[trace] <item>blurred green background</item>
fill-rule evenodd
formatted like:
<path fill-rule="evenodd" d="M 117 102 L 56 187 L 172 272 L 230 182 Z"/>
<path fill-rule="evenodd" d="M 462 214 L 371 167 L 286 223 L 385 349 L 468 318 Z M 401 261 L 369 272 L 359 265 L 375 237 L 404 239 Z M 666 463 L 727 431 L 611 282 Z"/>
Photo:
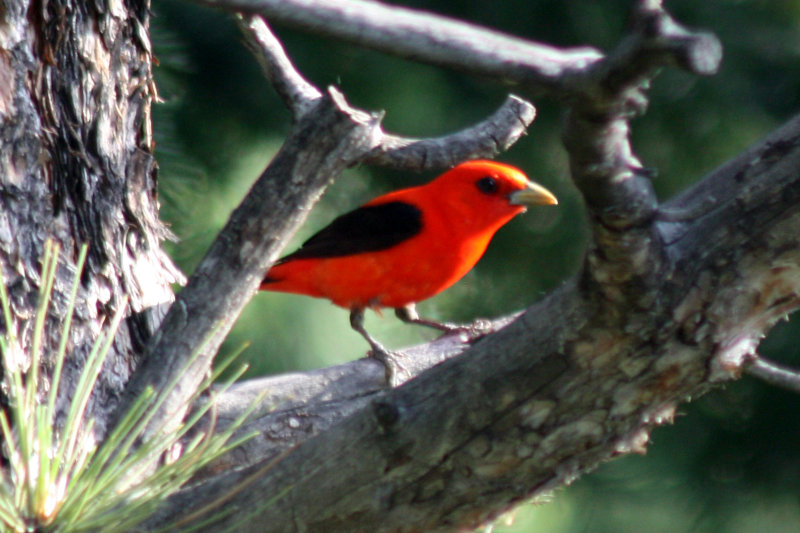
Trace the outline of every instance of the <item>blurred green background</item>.
<path fill-rule="evenodd" d="M 506 532 L 800 532 L 800 398 L 747 377 L 682 408 L 674 426 L 657 429 L 647 455 L 619 458 L 552 496 L 550 504 L 521 506 L 511 526 L 498 523 L 495 530 Z M 153 44 L 161 66 L 155 71 L 164 102 L 155 109 L 163 218 L 181 239 L 167 248 L 185 272 L 190 273 L 221 226 L 279 146 L 290 125 L 290 115 L 264 79 L 229 16 L 184 2 L 154 0 Z M 681 22 L 714 31 L 724 43 L 725 59 L 717 77 L 699 78 L 668 69 L 654 82 L 650 111 L 634 123 L 634 147 L 646 166 L 659 169 L 655 184 L 661 199 L 669 198 L 788 119 L 796 111 L 800 89 L 800 1 L 674 1 L 666 5 Z M 498 159 L 517 165 L 556 193 L 561 202 L 558 208 L 531 210 L 501 230 L 478 267 L 451 290 L 419 306 L 423 315 L 452 321 L 507 313 L 529 305 L 578 270 L 586 236 L 582 203 L 570 181 L 560 134 L 562 108 L 545 98 L 535 101 L 539 114 L 528 135 Z M 402 135 L 425 136 L 447 133 L 479 121 L 501 104 L 509 90 L 494 80 L 474 78 L 389 57 L 281 27 L 274 28 L 297 66 L 316 86 L 338 85 L 354 105 L 370 110 L 386 110 L 385 129 Z M 253 298 L 223 349 L 224 353 L 251 342 L 245 353 L 253 375 L 330 365 L 363 356 L 366 343 L 349 329 L 347 313 L 324 301 L 297 296 L 266 293 Z M 629 1 L 484 0 L 418 1 L 403 4 L 452 16 L 555 45 L 591 45 L 607 51 L 619 39 L 628 15 Z M 417 175 L 361 166 L 342 175 L 330 189 L 286 252 L 335 217 L 380 193 L 430 179 L 434 174 Z M 800 319 L 780 324 L 762 344 L 761 353 L 773 359 L 800 367 Z M 393 347 L 430 339 L 428 331 L 399 324 L 389 312 L 383 319 L 369 313 L 366 326 Z"/>

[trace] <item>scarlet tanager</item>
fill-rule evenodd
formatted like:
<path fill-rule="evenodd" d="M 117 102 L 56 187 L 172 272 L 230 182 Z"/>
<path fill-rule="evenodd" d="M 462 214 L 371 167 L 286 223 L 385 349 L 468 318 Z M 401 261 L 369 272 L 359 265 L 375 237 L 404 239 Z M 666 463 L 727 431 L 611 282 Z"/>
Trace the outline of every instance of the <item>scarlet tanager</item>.
<path fill-rule="evenodd" d="M 464 276 L 480 259 L 496 231 L 528 206 L 557 204 L 557 198 L 542 186 L 532 182 L 517 168 L 488 160 L 474 160 L 458 165 L 426 184 L 385 194 L 338 218 L 310 238 L 295 252 L 279 260 L 268 272 L 260 287 L 264 290 L 294 293 L 329 299 L 336 305 L 349 309 L 351 326 L 369 342 L 373 356 L 384 361 L 389 352 L 365 330 L 363 323 L 365 309 L 393 308 L 401 320 L 449 331 L 455 327 L 424 319 L 417 316 L 415 304 L 445 290 Z"/>

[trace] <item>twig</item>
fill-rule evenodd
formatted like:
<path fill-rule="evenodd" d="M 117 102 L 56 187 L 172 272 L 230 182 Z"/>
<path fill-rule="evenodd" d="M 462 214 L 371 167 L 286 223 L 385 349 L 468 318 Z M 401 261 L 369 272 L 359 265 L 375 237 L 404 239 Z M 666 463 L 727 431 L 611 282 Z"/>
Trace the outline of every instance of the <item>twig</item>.
<path fill-rule="evenodd" d="M 796 393 L 800 393 L 800 371 L 787 368 L 770 361 L 758 355 L 754 355 L 749 362 L 744 368 L 745 372 L 772 385 L 780 387 Z"/>
<path fill-rule="evenodd" d="M 286 54 L 281 44 L 268 27 L 262 17 L 256 16 L 240 16 L 238 20 L 240 28 L 250 49 L 262 67 L 264 73 L 278 94 L 282 97 L 293 114 L 296 120 L 305 115 L 317 102 L 322 96 L 321 92 L 304 78 L 295 68 Z"/>

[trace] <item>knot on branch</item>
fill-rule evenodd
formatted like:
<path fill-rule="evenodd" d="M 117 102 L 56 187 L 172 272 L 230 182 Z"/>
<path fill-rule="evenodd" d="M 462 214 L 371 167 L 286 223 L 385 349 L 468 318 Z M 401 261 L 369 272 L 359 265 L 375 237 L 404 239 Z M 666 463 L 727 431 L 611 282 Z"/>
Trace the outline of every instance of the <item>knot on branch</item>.
<path fill-rule="evenodd" d="M 386 401 L 376 401 L 372 406 L 375 417 L 380 431 L 385 434 L 392 432 L 400 420 L 401 416 L 400 410 L 394 403 Z"/>

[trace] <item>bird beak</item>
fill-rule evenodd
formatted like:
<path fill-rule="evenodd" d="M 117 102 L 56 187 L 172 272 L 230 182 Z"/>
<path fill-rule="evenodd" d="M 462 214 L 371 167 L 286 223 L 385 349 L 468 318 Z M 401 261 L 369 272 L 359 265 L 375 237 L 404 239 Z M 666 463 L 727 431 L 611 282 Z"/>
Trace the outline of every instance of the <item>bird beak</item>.
<path fill-rule="evenodd" d="M 529 182 L 526 188 L 521 190 L 516 191 L 510 194 L 509 199 L 509 204 L 514 205 L 532 206 L 539 205 L 557 205 L 559 200 L 548 190 L 542 186 L 533 182 Z"/>

